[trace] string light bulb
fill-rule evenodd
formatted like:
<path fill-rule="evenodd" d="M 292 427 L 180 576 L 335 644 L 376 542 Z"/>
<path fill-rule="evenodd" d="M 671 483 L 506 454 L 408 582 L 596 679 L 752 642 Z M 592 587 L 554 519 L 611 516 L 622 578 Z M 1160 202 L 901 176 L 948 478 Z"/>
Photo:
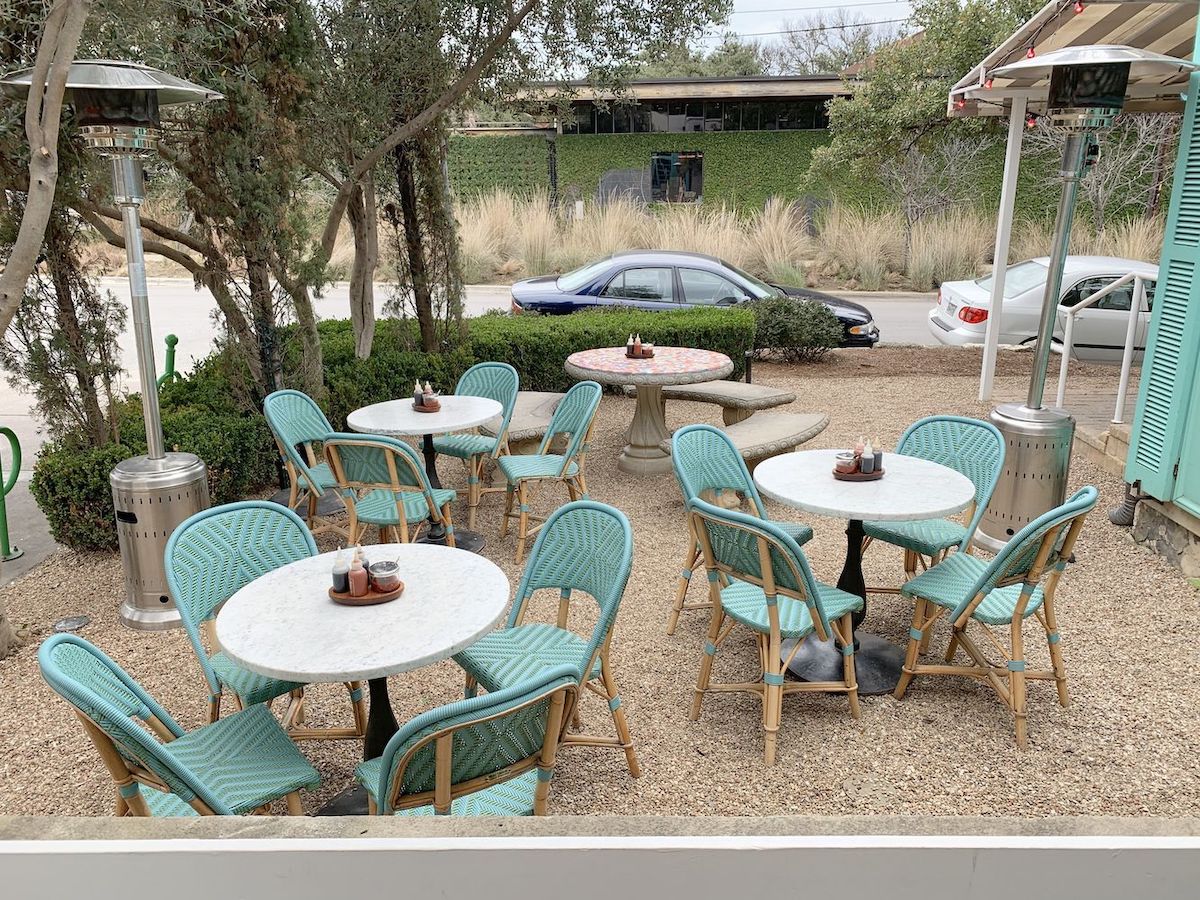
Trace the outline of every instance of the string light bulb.
<path fill-rule="evenodd" d="M 1029 114 L 1026 118 L 1026 128 L 1031 129 L 1035 127 L 1037 123 L 1037 118 L 1035 114 Z"/>
<path fill-rule="evenodd" d="M 985 89 L 992 90 L 994 83 L 994 79 L 992 76 L 988 76 L 984 83 Z"/>
<path fill-rule="evenodd" d="M 967 104 L 964 98 L 959 97 L 955 99 L 954 104 L 955 108 L 960 110 L 965 108 Z"/>
<path fill-rule="evenodd" d="M 1033 59 L 1036 55 L 1036 51 L 1034 47 L 1030 46 L 1027 50 L 1026 54 L 1026 58 Z"/>
<path fill-rule="evenodd" d="M 1074 11 L 1076 14 L 1080 14 L 1084 12 L 1086 8 L 1086 6 L 1083 0 L 1076 0 L 1073 6 Z"/>

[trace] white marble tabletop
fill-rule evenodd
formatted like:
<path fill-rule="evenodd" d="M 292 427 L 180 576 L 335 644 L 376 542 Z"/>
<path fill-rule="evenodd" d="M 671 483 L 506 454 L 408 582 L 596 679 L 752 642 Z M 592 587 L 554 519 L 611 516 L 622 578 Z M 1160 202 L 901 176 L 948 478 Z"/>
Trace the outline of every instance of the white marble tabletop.
<path fill-rule="evenodd" d="M 509 580 L 500 568 L 482 555 L 434 544 L 413 543 L 373 545 L 363 549 L 368 560 L 397 559 L 405 589 L 397 600 L 375 606 L 351 607 L 338 605 L 328 597 L 335 552 L 294 562 L 261 576 L 238 591 L 225 604 L 216 618 L 216 639 L 222 650 L 236 663 L 260 675 L 300 682 L 332 682 L 376 678 L 416 669 L 452 656 L 494 629 L 504 616 L 509 596 Z"/>
<path fill-rule="evenodd" d="M 777 501 L 810 513 L 834 518 L 885 521 L 929 519 L 950 516 L 968 507 L 974 498 L 974 485 L 969 479 L 951 468 L 926 460 L 885 451 L 883 459 L 884 477 L 876 481 L 846 482 L 835 479 L 832 474 L 836 455 L 845 450 L 829 449 L 803 451 L 781 454 L 759 463 L 754 472 L 754 480 L 763 494 Z"/>
<path fill-rule="evenodd" d="M 464 395 L 443 395 L 438 398 L 441 405 L 440 411 L 431 414 L 414 411 L 410 397 L 373 404 L 354 411 L 347 418 L 348 427 L 356 432 L 389 436 L 410 436 L 442 434 L 466 429 L 481 425 L 501 415 L 503 408 L 497 401 L 486 398 Z"/>

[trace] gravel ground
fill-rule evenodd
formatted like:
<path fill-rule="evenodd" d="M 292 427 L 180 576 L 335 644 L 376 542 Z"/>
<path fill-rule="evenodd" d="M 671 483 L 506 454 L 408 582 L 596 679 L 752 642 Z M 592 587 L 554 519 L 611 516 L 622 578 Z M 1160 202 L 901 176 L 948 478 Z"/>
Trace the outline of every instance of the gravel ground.
<path fill-rule="evenodd" d="M 887 696 L 862 699 L 862 720 L 852 721 L 843 697 L 796 694 L 786 700 L 776 766 L 763 766 L 759 703 L 748 694 L 707 697 L 699 723 L 686 720 L 706 624 L 704 613 L 687 613 L 673 638 L 664 632 L 683 545 L 682 506 L 673 477 L 634 478 L 618 473 L 614 465 L 634 404 L 629 399 L 605 397 L 588 466 L 593 497 L 626 510 L 634 525 L 636 547 L 634 571 L 616 627 L 612 658 L 644 774 L 632 780 L 618 751 L 571 748 L 562 753 L 550 800 L 554 814 L 774 815 L 778 814 L 1051 815 L 1183 816 L 1200 814 L 1200 693 L 1194 636 L 1200 629 L 1197 593 L 1175 570 L 1107 523 L 1102 512 L 1120 499 L 1120 483 L 1076 457 L 1072 484 L 1096 483 L 1103 495 L 1059 592 L 1060 621 L 1072 700 L 1068 709 L 1057 706 L 1052 683 L 1032 683 L 1029 693 L 1029 752 L 1015 750 L 1010 716 L 988 687 L 960 679 L 918 679 L 902 703 Z M 115 657 L 188 728 L 201 724 L 207 694 L 184 633 L 140 634 L 121 627 L 115 615 L 122 582 L 117 558 L 60 553 L 0 592 L 15 623 L 25 623 L 29 642 L 0 666 L 0 814 L 98 815 L 111 811 L 113 788 L 76 720 L 37 675 L 36 645 L 59 616 L 84 612 L 93 618 L 83 634 Z M 800 407 L 831 412 L 831 425 L 810 447 L 842 447 L 864 432 L 892 447 L 908 421 L 937 412 L 982 416 L 971 359 L 935 365 L 919 355 L 892 359 L 878 353 L 835 356 L 833 365 L 812 367 L 756 366 L 756 381 L 793 389 Z M 448 662 L 390 679 L 393 702 L 399 719 L 459 696 L 462 675 Z M 311 811 L 347 785 L 361 748 L 351 742 L 305 742 L 301 747 L 322 773 L 325 785 L 305 798 Z M 820 579 L 836 581 L 844 550 L 843 523 L 815 518 L 816 538 L 805 548 Z M 903 642 L 911 609 L 897 597 L 872 598 L 865 627 L 898 643 Z M 485 552 L 517 580 L 512 541 L 495 539 L 500 497 L 485 500 L 479 526 L 490 534 Z M 349 710 L 340 686 L 311 688 L 310 722 L 348 722 Z M 752 640 L 747 633 L 729 639 L 717 661 L 717 676 L 749 672 L 755 660 Z M 900 571 L 899 551 L 875 546 L 865 563 L 868 584 L 895 581 Z M 668 406 L 669 426 L 720 419 L 717 407 L 674 402 Z M 584 704 L 584 725 L 605 732 L 611 727 L 602 704 L 590 696 Z M 445 460 L 443 478 L 457 485 L 462 471 Z M 534 611 L 552 619 L 552 598 Z M 1001 377 L 1002 387 L 1021 381 L 1011 372 Z M 775 506 L 778 518 L 793 518 L 794 512 Z"/>

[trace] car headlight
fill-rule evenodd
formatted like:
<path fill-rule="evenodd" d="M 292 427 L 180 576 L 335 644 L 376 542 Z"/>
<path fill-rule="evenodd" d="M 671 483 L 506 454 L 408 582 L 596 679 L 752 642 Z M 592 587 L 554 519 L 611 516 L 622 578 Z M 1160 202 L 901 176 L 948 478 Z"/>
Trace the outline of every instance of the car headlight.
<path fill-rule="evenodd" d="M 848 330 L 849 333 L 855 335 L 871 335 L 876 332 L 876 328 L 873 322 L 868 322 L 863 324 L 850 327 Z"/>

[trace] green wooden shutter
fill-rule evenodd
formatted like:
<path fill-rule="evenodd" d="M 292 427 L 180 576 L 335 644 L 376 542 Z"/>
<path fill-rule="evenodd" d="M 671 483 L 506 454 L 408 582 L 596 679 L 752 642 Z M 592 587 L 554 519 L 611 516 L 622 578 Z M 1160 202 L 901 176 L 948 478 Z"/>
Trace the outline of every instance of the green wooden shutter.
<path fill-rule="evenodd" d="M 1200 340 L 1200 246 L 1200 121 L 1196 112 L 1200 90 L 1200 72 L 1191 74 L 1176 166 L 1168 221 L 1140 386 L 1125 475 L 1127 482 L 1140 481 L 1143 492 L 1162 500 L 1171 500 L 1186 427 L 1190 427 L 1200 441 L 1200 423 L 1186 423 Z"/>

